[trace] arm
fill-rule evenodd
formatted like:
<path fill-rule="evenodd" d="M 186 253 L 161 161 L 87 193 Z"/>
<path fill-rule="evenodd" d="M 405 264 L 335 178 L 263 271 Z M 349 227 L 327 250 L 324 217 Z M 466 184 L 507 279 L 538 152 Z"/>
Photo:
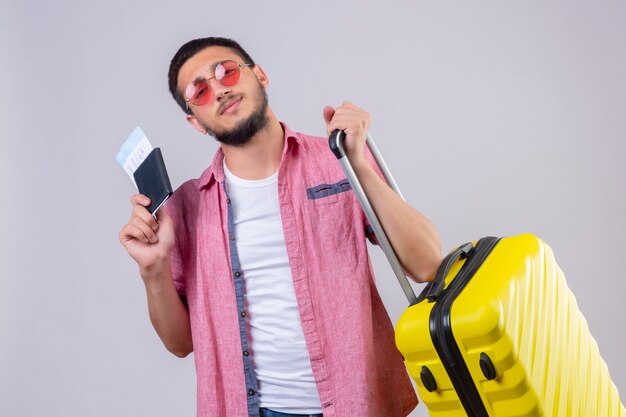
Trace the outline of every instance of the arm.
<path fill-rule="evenodd" d="M 399 197 L 378 175 L 364 155 L 365 142 L 370 122 L 370 115 L 348 102 L 344 102 L 341 107 L 335 110 L 330 107 L 324 108 L 324 117 L 326 121 L 328 133 L 338 129 L 343 130 L 346 134 L 345 146 L 348 157 L 385 231 L 403 267 L 409 276 L 418 282 L 424 282 L 432 279 L 441 261 L 441 245 L 438 233 L 431 222 Z"/>
<path fill-rule="evenodd" d="M 168 350 L 179 357 L 184 357 L 193 351 L 189 313 L 187 307 L 180 297 L 173 284 L 170 264 L 171 260 L 170 252 L 174 242 L 174 235 L 173 222 L 166 210 L 161 209 L 157 214 L 157 221 L 152 217 L 146 208 L 149 204 L 149 199 L 141 194 L 132 197 L 133 210 L 130 221 L 123 227 L 119 234 L 119 239 L 130 255 L 138 264 L 142 278 L 146 288 L 149 312 L 151 321 L 157 333 Z"/>

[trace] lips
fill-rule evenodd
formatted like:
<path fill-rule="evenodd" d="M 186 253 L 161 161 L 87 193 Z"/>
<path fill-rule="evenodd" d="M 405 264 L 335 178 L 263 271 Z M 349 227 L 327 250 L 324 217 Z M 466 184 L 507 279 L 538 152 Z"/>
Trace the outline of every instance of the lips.
<path fill-rule="evenodd" d="M 219 108 L 219 114 L 222 115 L 232 110 L 236 109 L 241 100 L 241 97 L 237 96 L 239 97 L 234 97 L 223 103 Z"/>

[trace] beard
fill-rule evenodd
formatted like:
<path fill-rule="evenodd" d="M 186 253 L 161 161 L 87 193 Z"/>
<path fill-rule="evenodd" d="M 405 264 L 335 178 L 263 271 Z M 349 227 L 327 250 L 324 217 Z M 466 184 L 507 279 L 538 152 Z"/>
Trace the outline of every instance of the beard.
<path fill-rule="evenodd" d="M 259 88 L 257 96 L 259 103 L 257 107 L 249 117 L 239 122 L 232 129 L 218 132 L 205 125 L 204 126 L 208 134 L 212 136 L 219 142 L 226 145 L 238 147 L 246 145 L 252 138 L 255 135 L 266 127 L 269 123 L 269 119 L 267 115 L 268 99 L 265 89 L 259 85 Z"/>

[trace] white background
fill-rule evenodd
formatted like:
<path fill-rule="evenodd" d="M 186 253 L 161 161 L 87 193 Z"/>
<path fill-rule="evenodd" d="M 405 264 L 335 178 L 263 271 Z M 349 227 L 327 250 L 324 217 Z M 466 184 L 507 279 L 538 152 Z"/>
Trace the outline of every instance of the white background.
<path fill-rule="evenodd" d="M 475 1 L 471 2 L 282 0 L 221 2 L 195 1 L 162 3 L 150 1 L 0 1 L 0 188 L 2 195 L 0 227 L 0 416 L 195 416 L 195 376 L 193 358 L 177 359 L 164 349 L 149 322 L 143 286 L 135 265 L 117 241 L 117 233 L 130 214 L 129 197 L 135 189 L 114 158 L 122 142 L 138 124 L 163 151 L 173 186 L 198 175 L 210 162 L 217 144 L 189 127 L 167 91 L 166 68 L 178 47 L 194 37 L 231 36 L 244 46 L 270 77 L 269 102 L 281 120 L 296 130 L 324 136 L 322 107 L 349 99 L 374 115 L 371 130 L 409 202 L 433 221 L 442 236 L 444 250 L 485 235 L 507 236 L 531 231 L 551 244 L 620 391 L 626 392 L 626 361 L 624 244 L 626 233 L 625 161 L 626 149 L 626 3 L 622 1 Z M 378 251 L 374 256 L 380 290 L 394 323 L 405 307 L 403 294 Z M 427 416 L 423 405 L 412 416 Z"/>

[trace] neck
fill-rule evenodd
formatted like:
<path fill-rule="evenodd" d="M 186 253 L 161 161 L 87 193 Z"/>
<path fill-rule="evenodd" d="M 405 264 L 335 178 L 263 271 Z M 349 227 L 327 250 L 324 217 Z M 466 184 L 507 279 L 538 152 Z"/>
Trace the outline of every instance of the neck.
<path fill-rule="evenodd" d="M 230 172 L 240 178 L 250 180 L 264 179 L 274 174 L 278 169 L 280 165 L 284 143 L 284 132 L 278 120 L 272 112 L 268 109 L 269 122 L 265 128 L 254 135 L 246 145 L 237 147 L 222 144 L 221 147 L 225 156 L 225 162 Z"/>

